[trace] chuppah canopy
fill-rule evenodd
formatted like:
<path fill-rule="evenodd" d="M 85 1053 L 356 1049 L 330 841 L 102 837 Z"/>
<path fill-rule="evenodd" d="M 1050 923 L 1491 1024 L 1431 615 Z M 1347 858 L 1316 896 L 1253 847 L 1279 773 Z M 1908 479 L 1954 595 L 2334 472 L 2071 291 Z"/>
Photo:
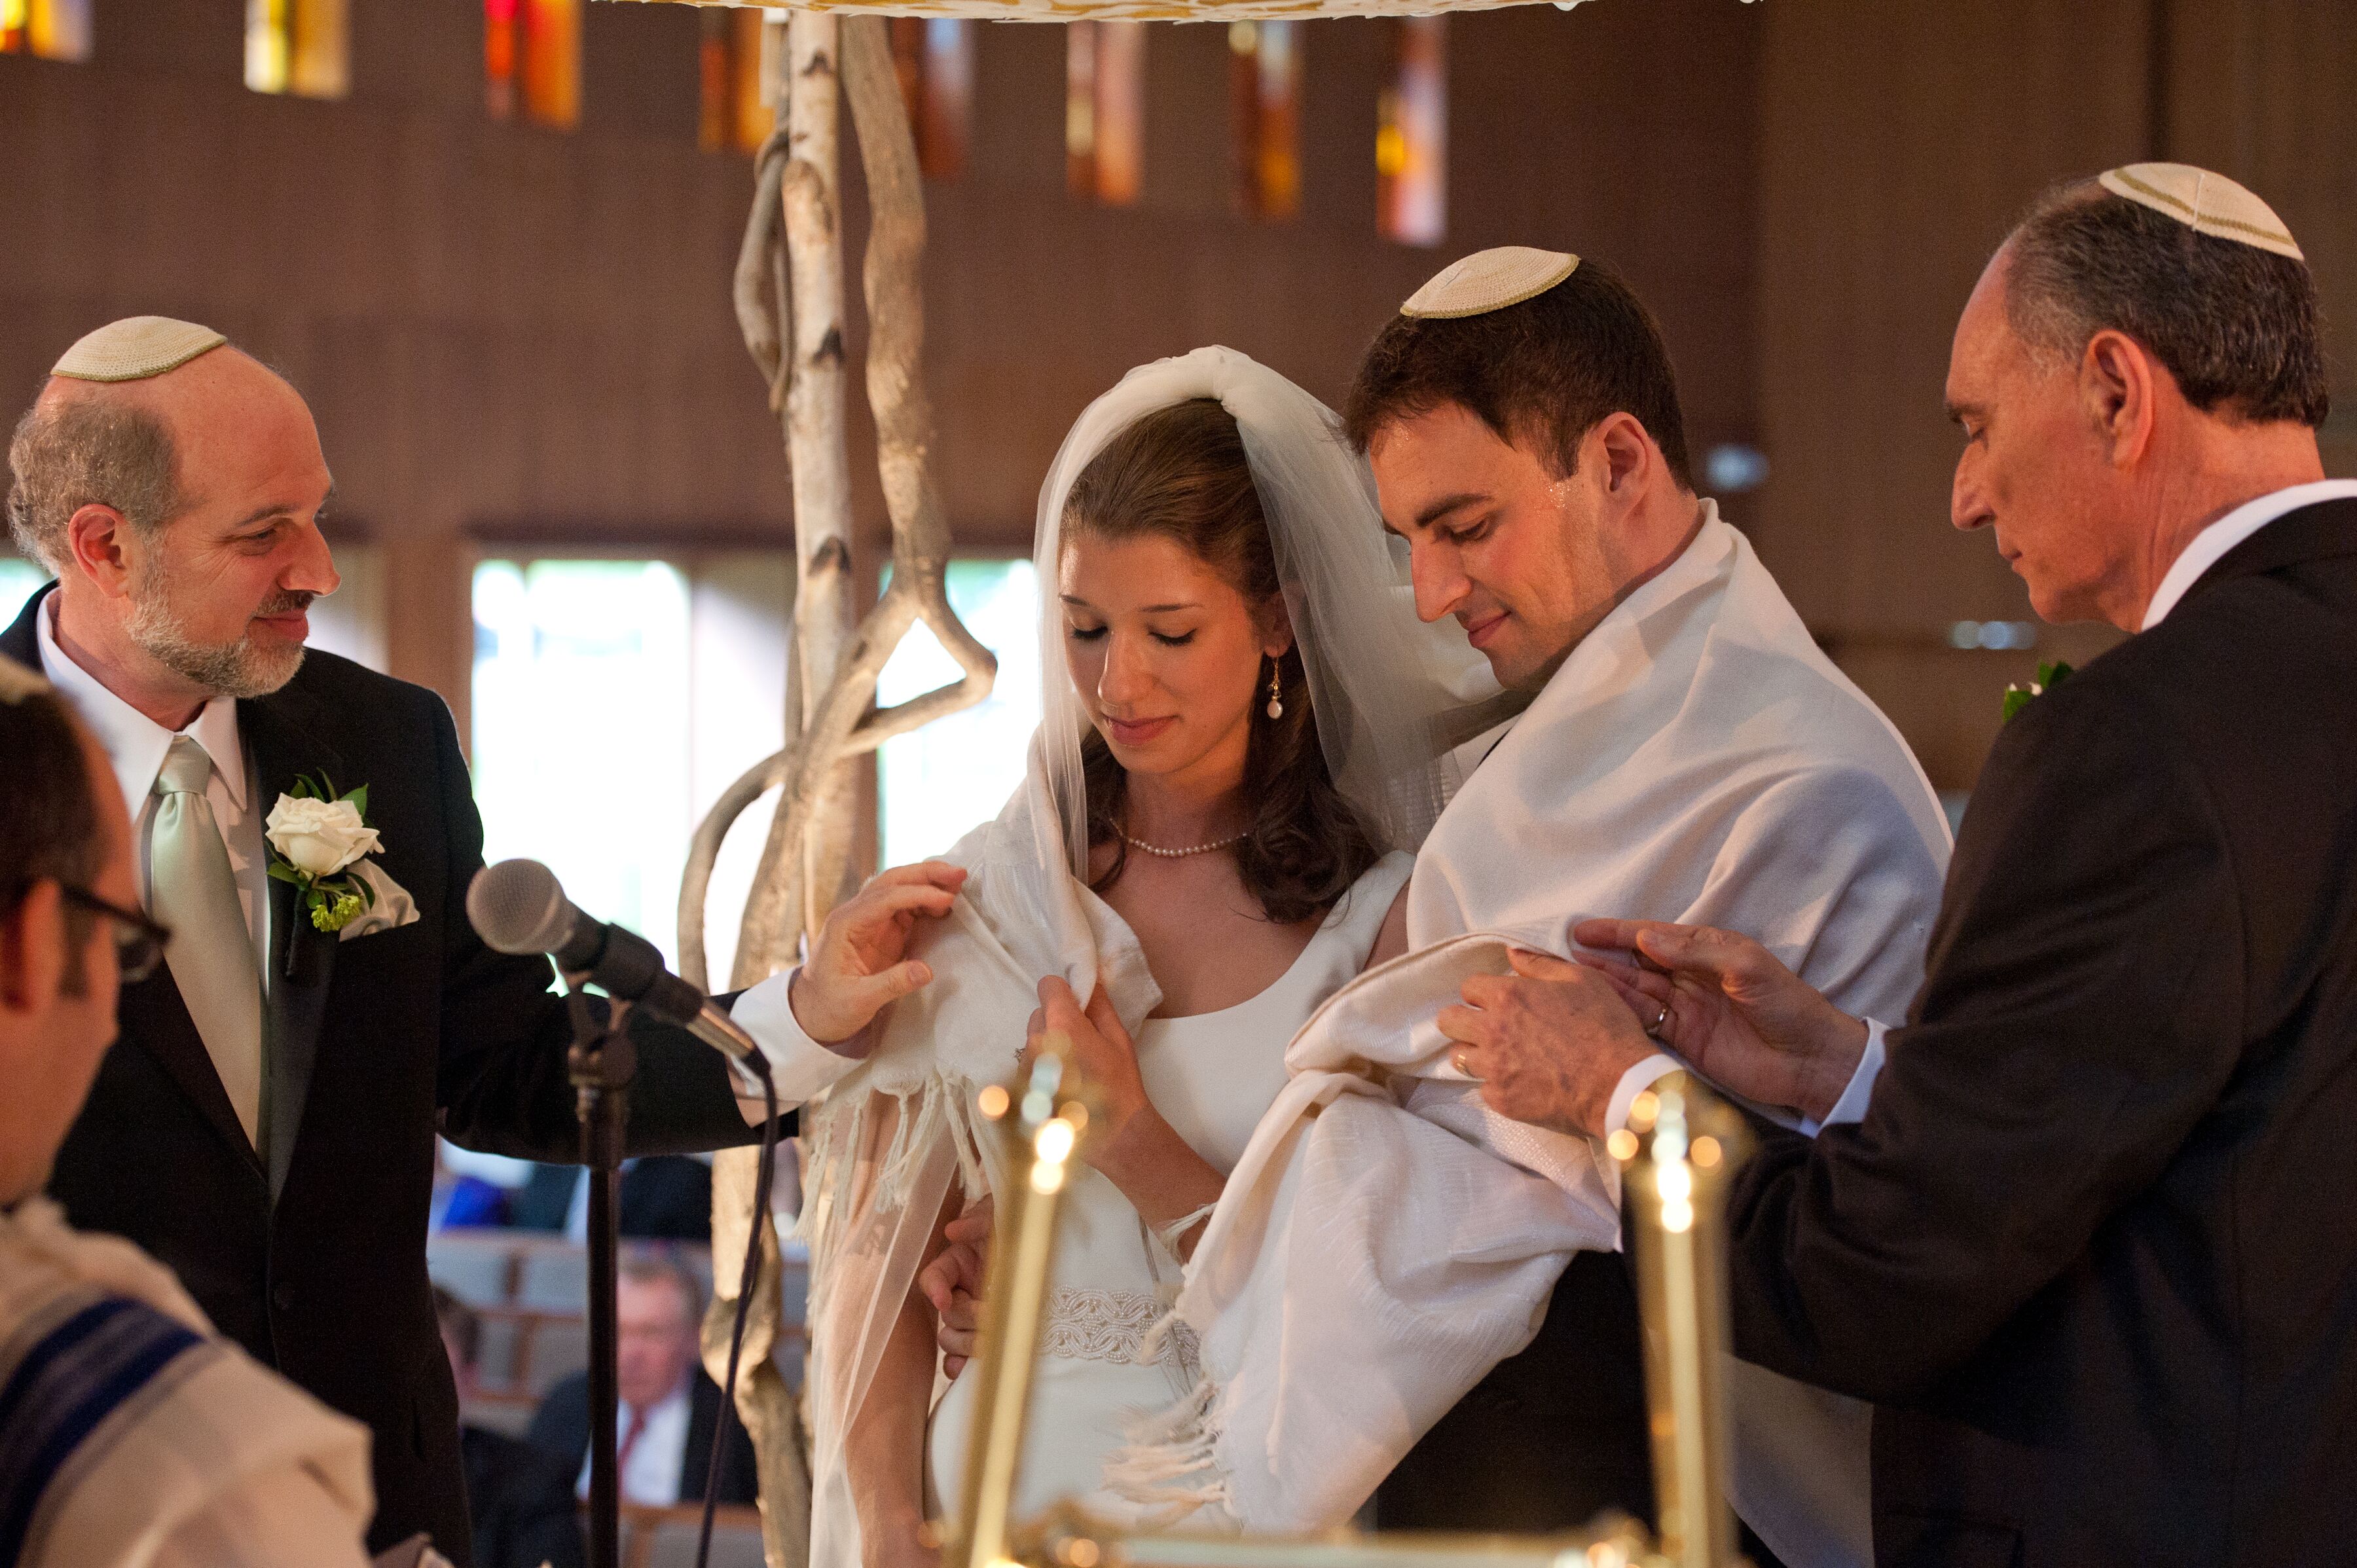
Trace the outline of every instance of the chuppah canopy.
<path fill-rule="evenodd" d="M 1323 16 L 1418 16 L 1546 2 L 1571 10 L 1582 0 L 817 0 L 790 6 L 784 0 L 659 0 L 664 3 L 729 8 L 818 11 L 839 14 L 1057 23 L 1088 20 L 1181 21 L 1222 22 L 1295 19 Z"/>

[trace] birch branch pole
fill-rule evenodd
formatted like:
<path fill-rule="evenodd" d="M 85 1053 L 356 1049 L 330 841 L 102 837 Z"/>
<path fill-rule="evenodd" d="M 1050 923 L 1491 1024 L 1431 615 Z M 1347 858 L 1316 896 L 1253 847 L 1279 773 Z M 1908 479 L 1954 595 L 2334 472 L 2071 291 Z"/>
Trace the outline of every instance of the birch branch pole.
<path fill-rule="evenodd" d="M 705 909 L 714 864 L 731 824 L 772 788 L 781 791 L 743 918 L 730 983 L 741 989 L 785 968 L 844 890 L 854 824 L 853 763 L 863 752 L 988 696 L 996 660 L 960 623 L 945 597 L 951 532 L 930 464 L 935 424 L 922 378 L 924 216 L 920 171 L 882 18 L 793 12 L 786 25 L 788 61 L 780 124 L 757 159 L 755 198 L 733 284 L 740 328 L 783 423 L 793 475 L 798 565 L 792 739 L 731 785 L 694 834 L 678 908 L 683 972 L 706 986 Z M 740 1292 L 753 1293 L 737 1403 L 759 1459 L 765 1549 L 770 1568 L 802 1568 L 807 1559 L 810 1483 L 799 1416 L 771 1359 L 783 1323 L 774 1232 L 755 1281 L 738 1279 L 752 1201 L 754 1153 L 737 1149 L 715 1159 L 715 1298 L 704 1329 L 705 1364 L 722 1376 L 733 1312 Z M 850 102 L 872 214 L 863 276 L 869 330 L 865 381 L 878 435 L 878 467 L 892 532 L 893 577 L 880 601 L 855 626 L 844 399 L 843 272 L 837 148 L 840 98 Z M 922 622 L 961 669 L 961 680 L 885 710 L 874 706 L 878 678 L 903 635 Z"/>

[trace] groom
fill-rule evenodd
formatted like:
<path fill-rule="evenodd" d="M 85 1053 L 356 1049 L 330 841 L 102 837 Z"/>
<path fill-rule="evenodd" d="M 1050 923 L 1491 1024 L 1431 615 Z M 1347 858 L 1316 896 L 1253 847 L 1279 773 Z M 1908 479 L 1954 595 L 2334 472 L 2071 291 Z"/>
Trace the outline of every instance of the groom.
<path fill-rule="evenodd" d="M 455 1393 L 429 1292 L 424 1254 L 436 1129 L 470 1146 L 563 1163 L 578 1157 L 566 1019 L 545 960 L 495 955 L 474 934 L 460 902 L 480 864 L 481 831 L 450 713 L 434 693 L 304 648 L 307 606 L 339 584 L 319 524 L 332 486 L 307 407 L 288 383 L 206 328 L 151 316 L 101 328 L 70 349 L 14 435 L 9 519 L 18 543 L 58 575 L 0 638 L 0 652 L 46 673 L 106 750 L 135 827 L 143 899 L 174 934 L 165 967 L 121 993 L 120 1036 L 57 1160 L 50 1189 L 78 1229 L 125 1235 L 173 1269 L 222 1335 L 372 1431 L 375 1551 L 423 1529 L 461 1565 L 470 1555 Z M 334 935 L 314 925 L 295 886 L 274 876 L 264 821 L 305 775 L 325 775 L 339 791 L 364 786 L 378 847 L 359 864 L 379 893 L 374 907 Z M 682 1032 L 640 1030 L 630 1139 L 635 1154 L 710 1148 L 752 1138 L 720 1058 Z"/>
<path fill-rule="evenodd" d="M 1637 296 L 1606 265 L 1516 247 L 1466 257 L 1426 284 L 1374 340 L 1346 402 L 1345 431 L 1372 465 L 1386 527 L 1406 542 L 1418 615 L 1455 618 L 1503 685 L 1534 694 L 1522 717 L 1458 753 L 1467 780 L 1424 845 L 1408 896 L 1409 945 L 1419 949 L 1471 929 L 1508 929 L 1530 946 L 1568 951 L 1568 924 L 1608 900 L 1717 910 L 1834 991 L 1904 1002 L 1921 977 L 1914 957 L 1889 948 L 1929 929 L 1949 844 L 1934 796 L 1895 732 L 1820 652 L 1748 544 L 1694 489 L 1674 375 L 1659 329 Z M 1409 1451 L 1376 1496 L 1381 1527 L 1540 1530 L 1577 1527 L 1608 1506 L 1648 1518 L 1652 1505 L 1639 1320 L 1624 1257 L 1576 1252 L 1528 1348 L 1501 1363 Z M 1854 1561 L 1864 1553 L 1864 1410 L 1818 1402 L 1796 1386 L 1748 1376 L 1738 1388 L 1738 1507 L 1772 1550 L 1795 1563 Z M 1494 1002 L 1519 982 L 1475 978 L 1465 1001 Z M 1597 1090 L 1625 1105 L 1658 1069 Z M 1534 953 L 1515 959 L 1521 976 L 1555 972 L 1563 960 Z"/>

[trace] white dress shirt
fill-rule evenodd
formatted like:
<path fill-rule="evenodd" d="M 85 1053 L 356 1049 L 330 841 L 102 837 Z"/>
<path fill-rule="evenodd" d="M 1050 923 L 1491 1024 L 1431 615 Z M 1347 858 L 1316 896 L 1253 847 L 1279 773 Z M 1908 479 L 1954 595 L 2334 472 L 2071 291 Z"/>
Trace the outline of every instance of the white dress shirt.
<path fill-rule="evenodd" d="M 2140 628 L 2148 631 L 2162 622 L 2197 581 L 2228 553 L 2270 523 L 2297 510 L 2332 499 L 2357 499 L 2357 479 L 2313 481 L 2271 492 L 2233 509 L 2196 535 L 2174 560 L 2149 604 Z M 1868 1018 L 1868 1044 L 1842 1096 L 1821 1124 L 1803 1122 L 1800 1130 L 1812 1137 L 1823 1128 L 1861 1121 L 1877 1079 L 1885 1063 L 1886 1025 Z"/>
<path fill-rule="evenodd" d="M 42 671 L 95 736 L 114 769 L 133 825 L 143 907 L 149 902 L 148 828 L 157 800 L 153 789 L 176 735 L 187 735 L 202 746 L 213 762 L 205 799 L 222 834 L 253 944 L 258 972 L 267 991 L 269 940 L 268 861 L 263 823 L 268 806 L 253 799 L 234 699 L 216 696 L 181 732 L 167 731 L 112 692 L 62 650 L 52 627 L 59 596 L 50 594 L 47 612 L 35 618 Z"/>
<path fill-rule="evenodd" d="M 866 1053 L 865 1031 L 844 1045 L 860 1042 L 859 1056 L 845 1056 L 809 1036 L 793 1014 L 790 999 L 791 983 L 799 971 L 799 965 L 747 989 L 732 1006 L 729 1016 L 757 1042 L 770 1065 L 780 1107 L 800 1104 L 816 1097 L 852 1070 Z M 761 1101 L 757 1098 L 747 1101 L 740 1090 L 740 1099 L 749 1121 L 757 1118 Z"/>
<path fill-rule="evenodd" d="M 645 1424 L 618 1479 L 620 1497 L 625 1502 L 662 1507 L 683 1501 L 680 1491 L 691 1412 L 688 1391 L 693 1368 L 663 1400 L 649 1409 Z M 632 1406 L 618 1402 L 617 1444 L 628 1435 L 632 1417 Z M 576 1483 L 576 1496 L 587 1498 L 590 1484 L 590 1460 L 586 1455 Z"/>
<path fill-rule="evenodd" d="M 2140 628 L 2147 631 L 2159 624 L 2190 589 L 2217 562 L 2267 524 L 2294 510 L 2328 500 L 2357 498 L 2357 479 L 2329 479 L 2289 487 L 2255 499 L 2229 511 L 2193 537 L 2170 566 L 2149 604 Z"/>

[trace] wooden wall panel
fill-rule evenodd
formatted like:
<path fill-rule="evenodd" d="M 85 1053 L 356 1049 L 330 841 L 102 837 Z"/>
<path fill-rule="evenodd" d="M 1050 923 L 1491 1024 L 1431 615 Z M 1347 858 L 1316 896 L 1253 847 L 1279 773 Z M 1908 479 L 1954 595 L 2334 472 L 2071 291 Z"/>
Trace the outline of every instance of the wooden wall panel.
<path fill-rule="evenodd" d="M 2031 619 L 2026 594 L 1984 537 L 1958 535 L 1947 524 L 1950 481 L 1960 442 L 1941 411 L 1953 321 L 1988 255 L 2016 211 L 2049 183 L 2147 156 L 2150 0 L 1993 0 L 1970 5 L 1892 5 L 1871 0 L 1776 0 L 1766 11 L 1760 94 L 1759 406 L 1771 479 L 1736 510 L 1810 625 L 1900 725 L 1942 788 L 1968 788 L 1996 727 L 2002 689 L 2043 657 L 2084 658 L 2112 640 L 2103 629 L 2048 630 L 2037 653 L 1953 652 L 1943 640 L 1953 620 Z"/>
<path fill-rule="evenodd" d="M 2216 169 L 2250 186 L 2276 209 L 2302 244 L 2320 291 L 2335 403 L 2321 441 L 2329 473 L 2357 474 L 2357 18 L 2342 0 L 2168 0 L 2167 156 Z"/>
<path fill-rule="evenodd" d="M 685 7 L 591 4 L 587 14 L 583 124 L 569 134 L 485 118 L 479 0 L 362 0 L 354 5 L 351 97 L 328 104 L 249 94 L 240 83 L 242 0 L 101 0 L 94 59 L 81 67 L 0 58 L 0 134 L 12 178 L 0 215 L 0 386 L 30 390 L 65 343 L 111 316 L 154 310 L 210 322 L 290 371 L 315 404 L 346 522 L 384 544 L 395 612 L 387 638 L 395 669 L 465 703 L 467 540 L 649 543 L 786 538 L 789 487 L 780 440 L 732 318 L 728 281 L 750 185 L 749 160 L 694 146 L 697 16 Z M 1050 26 L 979 28 L 972 164 L 964 180 L 930 186 L 929 371 L 941 420 L 940 470 L 958 535 L 981 548 L 1028 545 L 1039 481 L 1072 416 L 1132 364 L 1217 340 L 1260 357 L 1329 400 L 1340 397 L 1364 343 L 1421 280 L 1463 250 L 1512 240 L 1612 256 L 1653 300 L 1682 358 L 1698 436 L 1752 432 L 1752 122 L 1762 9 L 1726 0 L 1617 0 L 1461 17 L 1452 23 L 1451 238 L 1434 252 L 1384 244 L 1374 234 L 1373 107 L 1389 62 L 1383 23 L 1325 21 L 1305 28 L 1304 210 L 1296 221 L 1260 225 L 1231 212 L 1224 31 L 1157 27 L 1148 50 L 1148 158 L 1140 206 L 1106 210 L 1063 192 L 1063 34 Z M 883 528 L 857 381 L 851 417 L 863 535 Z M 846 177 L 846 232 L 865 227 L 855 158 Z M 855 253 L 851 336 L 861 338 Z"/>

